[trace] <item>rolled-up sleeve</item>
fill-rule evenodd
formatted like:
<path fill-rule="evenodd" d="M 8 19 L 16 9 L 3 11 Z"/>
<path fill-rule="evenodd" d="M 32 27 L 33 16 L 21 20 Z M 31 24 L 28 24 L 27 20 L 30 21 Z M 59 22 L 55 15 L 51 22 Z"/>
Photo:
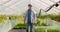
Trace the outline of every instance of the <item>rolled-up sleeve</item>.
<path fill-rule="evenodd" d="M 33 14 L 34 20 L 37 20 L 36 14 L 34 12 Z"/>

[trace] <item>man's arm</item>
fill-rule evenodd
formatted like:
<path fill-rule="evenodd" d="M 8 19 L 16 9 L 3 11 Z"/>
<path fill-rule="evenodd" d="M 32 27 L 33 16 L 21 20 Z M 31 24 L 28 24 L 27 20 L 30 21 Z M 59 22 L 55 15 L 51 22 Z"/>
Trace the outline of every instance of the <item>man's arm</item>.
<path fill-rule="evenodd" d="M 37 18 L 36 14 L 33 12 L 34 22 L 36 22 Z"/>
<path fill-rule="evenodd" d="M 24 23 L 26 23 L 27 13 L 26 11 L 25 13 L 24 16 L 25 14 L 24 19 Z"/>
<path fill-rule="evenodd" d="M 37 17 L 35 13 L 33 12 L 34 21 L 35 20 L 37 20 Z"/>

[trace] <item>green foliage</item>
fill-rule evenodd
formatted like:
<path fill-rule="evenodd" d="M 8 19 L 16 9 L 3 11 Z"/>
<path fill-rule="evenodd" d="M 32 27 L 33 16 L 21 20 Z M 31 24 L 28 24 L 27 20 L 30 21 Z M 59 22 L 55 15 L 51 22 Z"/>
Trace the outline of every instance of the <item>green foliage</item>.
<path fill-rule="evenodd" d="M 26 29 L 26 25 L 24 24 L 19 24 L 13 28 L 19 29 L 23 29 L 21 28 Z"/>
<path fill-rule="evenodd" d="M 44 31 L 43 27 L 41 30 L 41 28 L 39 29 L 35 29 L 35 32 L 44 32 Z"/>
<path fill-rule="evenodd" d="M 47 16 L 45 15 L 41 15 L 43 16 L 38 16 L 38 18 L 43 19 Z"/>
<path fill-rule="evenodd" d="M 42 22 L 41 26 L 49 26 L 47 24 L 43 23 Z"/>
<path fill-rule="evenodd" d="M 47 17 L 53 19 L 60 18 L 60 14 L 56 15 L 57 14 L 47 14 L 49 15 L 45 15 L 37 16 L 38 18 L 43 19 Z"/>
<path fill-rule="evenodd" d="M 4 21 L 5 20 L 7 20 L 7 16 L 5 15 L 0 15 L 0 23 Z"/>
<path fill-rule="evenodd" d="M 16 20 L 17 18 L 17 16 L 10 16 L 11 18 L 11 20 Z"/>
<path fill-rule="evenodd" d="M 55 29 L 56 30 L 50 29 L 49 28 L 48 32 L 59 32 L 59 31 Z"/>
<path fill-rule="evenodd" d="M 34 30 L 37 32 L 45 32 L 45 29 L 43 28 L 39 28 Z M 54 29 L 47 29 L 47 32 L 60 32 L 58 30 Z"/>

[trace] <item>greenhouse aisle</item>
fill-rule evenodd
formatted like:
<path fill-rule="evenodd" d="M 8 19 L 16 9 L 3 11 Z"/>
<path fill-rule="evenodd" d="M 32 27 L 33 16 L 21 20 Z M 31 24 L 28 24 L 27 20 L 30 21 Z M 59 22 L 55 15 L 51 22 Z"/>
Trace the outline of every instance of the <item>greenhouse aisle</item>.
<path fill-rule="evenodd" d="M 26 32 L 26 29 L 13 29 L 8 32 Z M 35 32 L 34 29 L 33 32 Z"/>
<path fill-rule="evenodd" d="M 8 32 L 25 32 L 25 29 L 13 29 Z"/>

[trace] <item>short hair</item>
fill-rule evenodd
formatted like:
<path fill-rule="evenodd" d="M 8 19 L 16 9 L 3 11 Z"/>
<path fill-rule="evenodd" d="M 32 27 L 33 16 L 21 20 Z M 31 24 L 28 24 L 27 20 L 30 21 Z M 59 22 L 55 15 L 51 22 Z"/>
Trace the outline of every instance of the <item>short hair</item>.
<path fill-rule="evenodd" d="M 27 5 L 32 7 L 32 5 L 30 4 Z"/>

